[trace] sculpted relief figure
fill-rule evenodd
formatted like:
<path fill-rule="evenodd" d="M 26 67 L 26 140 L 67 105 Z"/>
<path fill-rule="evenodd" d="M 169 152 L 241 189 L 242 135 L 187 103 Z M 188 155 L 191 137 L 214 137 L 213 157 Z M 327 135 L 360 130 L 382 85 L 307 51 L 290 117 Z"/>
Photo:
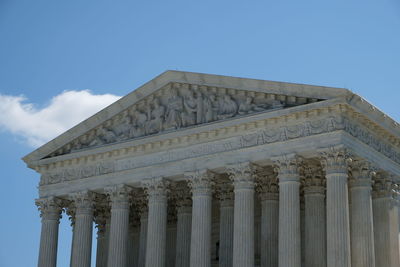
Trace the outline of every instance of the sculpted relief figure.
<path fill-rule="evenodd" d="M 157 97 L 154 101 L 152 108 L 149 104 L 148 109 L 148 116 L 149 120 L 146 123 L 146 134 L 152 134 L 157 133 L 163 130 L 163 126 L 165 111 L 165 107 L 161 105 L 158 98 Z"/>
<path fill-rule="evenodd" d="M 230 118 L 236 115 L 238 109 L 238 105 L 237 104 L 232 98 L 230 95 L 226 94 L 227 95 L 219 96 L 219 108 L 217 118 L 219 119 L 223 119 Z"/>
<path fill-rule="evenodd" d="M 174 83 L 163 97 L 151 96 L 153 100 L 147 100 L 146 105 L 144 100 L 134 105 L 130 111 L 124 111 L 98 128 L 78 138 L 64 148 L 60 154 L 72 152 L 89 147 L 97 146 L 131 139 L 161 132 L 165 130 L 171 130 L 189 126 L 221 120 L 234 117 L 238 115 L 244 115 L 267 110 L 284 108 L 285 103 L 275 99 L 258 99 L 249 96 L 245 97 L 240 96 L 235 93 L 230 94 L 226 93 L 226 90 L 218 92 L 218 87 L 213 87 Z"/>
<path fill-rule="evenodd" d="M 167 103 L 168 103 L 166 115 L 165 120 L 164 129 L 177 129 L 181 127 L 182 125 L 182 120 L 181 115 L 183 111 L 183 103 L 182 96 L 181 98 L 178 94 L 177 86 L 179 85 L 174 85 L 174 86 L 171 90 L 171 96 L 168 98 Z"/>
<path fill-rule="evenodd" d="M 132 114 L 132 126 L 129 134 L 130 138 L 133 138 L 142 136 L 146 134 L 145 130 L 145 126 L 147 119 L 147 118 L 146 114 L 136 109 L 138 108 L 134 107 L 131 114 Z"/>
<path fill-rule="evenodd" d="M 252 112 L 257 112 L 265 110 L 267 107 L 267 105 L 265 104 L 258 104 L 258 105 L 253 103 L 253 98 L 251 97 L 246 97 L 245 101 L 240 104 L 238 110 L 238 114 L 242 115 L 251 113 Z"/>
<path fill-rule="evenodd" d="M 190 90 L 188 90 L 187 94 L 184 98 L 183 105 L 184 103 L 184 112 L 182 115 L 182 126 L 185 127 L 190 126 L 196 124 L 197 116 L 197 107 L 199 106 L 193 92 Z"/>
<path fill-rule="evenodd" d="M 116 125 L 113 130 L 118 137 L 118 140 L 126 140 L 130 138 L 130 131 L 132 127 L 131 121 L 131 117 L 129 115 L 125 114 L 124 114 L 122 118 L 121 120 L 120 118 L 119 124 Z"/>

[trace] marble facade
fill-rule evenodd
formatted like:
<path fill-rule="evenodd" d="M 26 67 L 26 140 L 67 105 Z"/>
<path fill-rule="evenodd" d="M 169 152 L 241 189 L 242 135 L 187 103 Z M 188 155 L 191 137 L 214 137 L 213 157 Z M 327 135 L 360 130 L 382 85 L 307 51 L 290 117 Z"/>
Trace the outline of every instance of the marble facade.
<path fill-rule="evenodd" d="M 96 267 L 251 267 L 255 266 L 270 267 L 400 267 L 399 239 L 400 165 L 400 125 L 358 96 L 346 89 L 294 84 L 176 71 L 167 71 L 25 157 L 24 161 L 41 175 L 37 203 L 42 221 L 38 267 L 56 267 L 59 218 L 64 215 L 72 219 L 71 267 L 91 267 L 92 238 L 97 238 Z M 97 236 L 92 236 L 92 228 L 97 227 Z"/>

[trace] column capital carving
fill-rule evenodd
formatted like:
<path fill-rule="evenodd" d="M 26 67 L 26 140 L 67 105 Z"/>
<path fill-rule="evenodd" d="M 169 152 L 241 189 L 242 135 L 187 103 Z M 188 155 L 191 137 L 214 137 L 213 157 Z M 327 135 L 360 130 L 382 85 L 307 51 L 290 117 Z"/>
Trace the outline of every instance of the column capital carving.
<path fill-rule="evenodd" d="M 321 164 L 323 168 L 326 173 L 327 174 L 325 175 L 342 173 L 347 175 L 349 166 L 349 162 L 350 164 L 352 160 L 350 154 L 347 149 L 342 146 L 335 146 L 337 147 L 332 147 L 318 150 L 320 154 L 321 160 Z"/>
<path fill-rule="evenodd" d="M 69 224 L 73 227 L 75 223 L 76 208 L 73 201 L 69 201 L 69 199 L 67 204 L 65 204 L 65 211 L 68 216 L 69 219 L 71 223 Z"/>
<path fill-rule="evenodd" d="M 75 215 L 77 216 L 81 214 L 93 214 L 94 202 L 95 195 L 93 192 L 89 191 L 85 190 L 87 191 L 83 191 L 70 194 L 69 197 L 74 203 L 75 208 L 76 206 Z"/>
<path fill-rule="evenodd" d="M 325 192 L 326 179 L 324 177 L 323 172 L 321 166 L 313 164 L 304 164 L 302 168 L 301 179 L 302 179 L 303 187 L 304 194 L 324 194 Z"/>
<path fill-rule="evenodd" d="M 220 201 L 220 205 L 223 206 L 233 206 L 234 195 L 233 190 L 234 190 L 233 185 L 230 180 L 226 179 L 220 178 L 216 183 L 215 195 L 218 200 Z"/>
<path fill-rule="evenodd" d="M 372 179 L 375 174 L 374 168 L 373 168 L 369 162 L 362 160 L 355 160 L 351 162 L 350 167 L 350 171 L 351 175 L 350 176 L 349 183 L 350 187 L 366 187 L 371 188 L 372 183 Z"/>
<path fill-rule="evenodd" d="M 98 230 L 98 235 L 104 234 L 105 230 L 106 222 L 110 215 L 110 210 L 107 199 L 104 195 L 101 197 L 96 199 L 94 215 L 94 219 L 96 226 Z"/>
<path fill-rule="evenodd" d="M 256 173 L 256 184 L 257 182 L 256 190 L 260 197 L 261 201 L 268 200 L 278 200 L 279 196 L 279 192 L 278 177 L 277 173 L 273 170 L 257 170 Z"/>
<path fill-rule="evenodd" d="M 373 190 L 372 194 L 373 198 L 389 198 L 397 202 L 399 200 L 400 196 L 400 185 L 397 183 L 395 183 L 392 176 L 382 172 L 378 172 L 374 177 Z"/>
<path fill-rule="evenodd" d="M 295 154 L 285 154 L 271 159 L 274 163 L 275 164 L 274 169 L 278 174 L 279 183 L 288 182 L 295 182 L 299 183 L 300 182 L 299 173 L 299 168 L 301 167 L 300 162 L 301 164 L 301 158 Z"/>
<path fill-rule="evenodd" d="M 240 163 L 234 164 L 226 166 L 226 170 L 230 178 L 234 185 L 234 190 L 249 189 L 253 189 L 254 187 L 254 179 L 255 181 L 254 172 L 255 170 L 254 165 L 249 162 L 244 162 Z"/>
<path fill-rule="evenodd" d="M 104 188 L 104 192 L 107 194 L 112 204 L 118 203 L 125 204 L 130 202 L 131 198 L 131 194 L 133 190 L 132 187 L 122 184 L 118 185 L 117 185 Z"/>
<path fill-rule="evenodd" d="M 141 192 L 135 195 L 134 198 L 134 203 L 136 207 L 136 209 L 140 215 L 141 216 L 143 216 L 147 214 L 148 212 L 148 199 L 146 194 L 142 191 Z"/>
<path fill-rule="evenodd" d="M 192 205 L 192 201 L 190 193 L 190 189 L 188 185 L 185 181 L 180 181 L 182 182 L 174 183 L 172 186 L 172 190 L 174 193 L 175 203 L 178 210 L 186 208 L 190 208 Z"/>
<path fill-rule="evenodd" d="M 214 174 L 207 170 L 202 170 L 200 171 L 188 172 L 184 174 L 189 186 L 193 193 L 193 195 L 204 195 L 211 196 L 214 184 L 213 177 L 214 179 Z"/>
<path fill-rule="evenodd" d="M 62 207 L 63 203 L 61 199 L 54 197 L 48 197 L 46 198 L 40 198 L 35 200 L 35 203 L 38 208 L 40 212 L 40 217 L 44 220 L 55 220 L 59 221 L 61 217 Z"/>
<path fill-rule="evenodd" d="M 169 189 L 169 185 L 170 183 L 162 177 L 156 177 L 158 178 L 154 178 L 148 179 L 142 182 L 142 185 L 146 194 L 148 195 L 148 198 L 149 202 L 165 202 L 167 199 L 167 195 L 170 190 Z"/>

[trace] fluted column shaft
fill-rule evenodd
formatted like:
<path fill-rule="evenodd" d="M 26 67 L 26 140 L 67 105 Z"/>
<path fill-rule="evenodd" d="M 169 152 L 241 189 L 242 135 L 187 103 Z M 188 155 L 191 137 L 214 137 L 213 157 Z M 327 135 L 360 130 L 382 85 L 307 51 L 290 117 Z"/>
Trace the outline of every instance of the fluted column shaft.
<path fill-rule="evenodd" d="M 329 151 L 322 153 L 323 160 L 321 162 L 325 170 L 326 176 L 326 199 L 327 221 L 327 267 L 335 267 L 339 266 L 344 267 L 351 267 L 350 234 L 349 209 L 348 186 L 348 163 L 346 151 L 340 148 L 338 149 L 334 148 Z"/>
<path fill-rule="evenodd" d="M 280 187 L 279 202 L 279 267 L 301 267 L 301 240 L 300 217 L 299 181 L 287 180 L 280 178 L 279 187 Z"/>
<path fill-rule="evenodd" d="M 305 204 L 305 266 L 310 267 L 326 267 L 326 218 L 325 195 L 325 191 L 324 187 L 318 186 L 309 186 L 304 188 Z"/>
<path fill-rule="evenodd" d="M 132 221 L 131 220 L 129 227 L 128 247 L 127 248 L 127 265 L 128 267 L 132 267 L 137 266 L 138 248 L 139 239 L 138 237 L 138 233 L 137 229 Z"/>
<path fill-rule="evenodd" d="M 169 222 L 169 220 L 168 219 L 167 228 L 167 236 L 166 263 L 166 267 L 175 267 L 176 253 L 176 244 L 177 230 L 177 226 L 176 221 L 174 222 Z"/>
<path fill-rule="evenodd" d="M 152 179 L 145 185 L 148 193 L 148 225 L 146 255 L 146 260 L 145 267 L 165 267 L 166 263 L 166 251 L 167 217 L 167 183 L 161 179 Z"/>
<path fill-rule="evenodd" d="M 132 247 L 133 251 L 133 267 L 138 267 L 139 252 L 140 246 L 140 233 L 139 228 L 135 228 L 134 230 L 133 237 L 133 243 Z"/>
<path fill-rule="evenodd" d="M 187 174 L 188 182 L 192 189 L 192 198 L 193 202 L 192 213 L 191 247 L 190 258 L 190 267 L 211 267 L 211 240 L 212 218 L 212 201 L 211 178 L 207 172 L 197 172 L 192 174 Z"/>
<path fill-rule="evenodd" d="M 393 184 L 390 182 L 377 180 L 374 185 L 373 201 L 373 215 L 375 247 L 376 266 L 394 267 L 400 266 L 399 245 L 399 227 L 398 202 L 394 197 Z"/>
<path fill-rule="evenodd" d="M 146 209 L 146 211 L 141 213 L 140 222 L 140 234 L 139 240 L 140 238 L 139 245 L 138 265 L 138 267 L 145 267 L 146 257 L 147 230 L 148 222 L 148 213 Z"/>
<path fill-rule="evenodd" d="M 296 158 L 292 157 L 283 157 L 276 161 L 278 169 L 279 189 L 279 267 L 301 267 L 301 239 L 300 216 L 300 191 L 299 193 L 300 182 Z"/>
<path fill-rule="evenodd" d="M 120 185 L 104 189 L 109 196 L 111 203 L 111 220 L 109 242 L 108 251 L 107 266 L 118 267 L 126 267 L 127 265 L 128 242 L 129 234 L 129 223 L 130 201 L 130 196 L 131 188 L 124 185 Z"/>
<path fill-rule="evenodd" d="M 38 263 L 38 267 L 55 267 L 57 262 L 57 252 L 58 238 L 59 222 L 61 214 L 61 209 L 59 201 L 53 198 L 49 198 L 47 199 L 40 199 L 36 200 L 36 204 L 41 212 L 42 222 L 40 241 L 40 245 Z"/>
<path fill-rule="evenodd" d="M 278 267 L 278 245 L 279 205 L 279 193 L 263 193 L 261 196 L 261 267 Z"/>
<path fill-rule="evenodd" d="M 255 244 L 254 235 L 254 177 L 252 167 L 250 163 L 240 163 L 229 167 L 228 170 L 230 177 L 234 184 L 234 226 L 233 249 L 233 267 L 253 267 L 255 254 L 254 248 Z"/>
<path fill-rule="evenodd" d="M 175 267 L 186 267 L 190 266 L 190 248 L 191 232 L 192 210 L 192 206 L 181 206 L 177 208 L 177 225 L 176 248 L 176 254 Z"/>
<path fill-rule="evenodd" d="M 350 181 L 351 207 L 351 257 L 352 267 L 375 267 L 374 233 L 373 224 L 372 201 L 371 190 L 372 192 L 371 183 L 371 177 L 369 177 L 368 170 L 360 170 L 360 167 L 352 170 L 353 177 Z"/>
<path fill-rule="evenodd" d="M 106 267 L 105 256 L 106 240 L 105 233 L 105 229 L 100 229 L 99 227 L 97 234 L 97 241 L 96 260 L 96 267 Z"/>
<path fill-rule="evenodd" d="M 190 253 L 192 218 L 192 200 L 191 196 L 190 189 L 187 182 L 176 183 L 174 190 L 176 201 L 176 211 L 177 223 L 176 242 L 175 265 L 177 267 L 186 267 L 190 266 Z"/>
<path fill-rule="evenodd" d="M 81 192 L 81 193 L 72 194 L 72 198 L 75 203 L 76 209 L 74 229 L 74 235 L 72 247 L 72 254 L 71 267 L 90 267 L 91 265 L 92 236 L 93 220 L 93 200 L 94 196 L 89 192 Z"/>
<path fill-rule="evenodd" d="M 233 199 L 225 199 L 220 201 L 220 235 L 219 260 L 219 267 L 231 267 L 233 264 L 233 244 L 234 222 L 234 203 Z"/>

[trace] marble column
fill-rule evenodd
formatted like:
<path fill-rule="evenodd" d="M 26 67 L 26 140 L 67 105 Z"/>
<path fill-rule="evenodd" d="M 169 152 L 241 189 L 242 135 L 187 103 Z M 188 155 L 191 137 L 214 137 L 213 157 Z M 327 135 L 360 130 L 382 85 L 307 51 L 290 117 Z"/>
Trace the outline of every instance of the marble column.
<path fill-rule="evenodd" d="M 87 191 L 71 194 L 71 198 L 73 201 L 76 208 L 73 243 L 72 246 L 72 252 L 71 267 L 91 267 L 92 236 L 93 220 L 94 193 Z"/>
<path fill-rule="evenodd" d="M 130 267 L 137 267 L 138 262 L 139 242 L 139 227 L 138 229 L 139 224 L 138 221 L 137 221 L 132 218 L 130 219 L 129 228 L 129 234 L 128 241 L 127 256 L 128 254 L 127 262 L 127 266 Z"/>
<path fill-rule="evenodd" d="M 65 211 L 68 216 L 71 223 L 70 223 L 72 235 L 72 239 L 70 253 L 70 267 L 72 266 L 72 257 L 73 247 L 75 232 L 74 230 L 75 226 L 75 218 L 76 208 L 73 201 L 70 201 L 67 206 Z"/>
<path fill-rule="evenodd" d="M 192 211 L 192 201 L 190 195 L 190 191 L 185 182 L 179 185 L 181 186 L 177 186 L 174 191 L 176 195 L 177 222 L 176 250 L 175 267 L 186 267 L 190 266 L 190 247 L 191 233 Z"/>
<path fill-rule="evenodd" d="M 168 212 L 167 219 L 167 232 L 166 243 L 167 241 L 166 250 L 166 267 L 175 267 L 176 254 L 176 250 L 177 224 L 177 216 L 176 212 L 175 201 L 171 201 L 168 205 L 167 212 Z"/>
<path fill-rule="evenodd" d="M 192 190 L 192 198 L 193 202 L 192 215 L 191 247 L 190 258 L 190 267 L 211 267 L 211 240 L 212 218 L 212 175 L 206 171 L 196 171 L 198 172 L 188 173 L 185 175 Z"/>
<path fill-rule="evenodd" d="M 399 237 L 398 192 L 398 185 L 393 182 L 386 174 L 378 173 L 373 185 L 373 215 L 375 247 L 375 254 L 376 260 L 375 265 L 378 267 L 382 266 L 389 267 L 396 267 L 400 266 L 399 245 Z"/>
<path fill-rule="evenodd" d="M 326 267 L 327 263 L 326 258 L 326 218 L 325 195 L 325 179 L 323 179 L 323 174 L 321 169 L 319 168 L 307 166 L 305 169 L 304 186 L 305 212 L 305 266 L 310 267 Z"/>
<path fill-rule="evenodd" d="M 106 267 L 105 255 L 106 243 L 105 229 L 106 227 L 106 219 L 105 212 L 102 210 L 98 210 L 100 211 L 96 211 L 95 221 L 97 230 L 97 240 L 96 261 L 96 267 Z"/>
<path fill-rule="evenodd" d="M 133 251 L 133 267 L 138 267 L 139 258 L 140 240 L 140 229 L 139 224 L 136 224 L 134 229 L 133 232 L 133 247 L 132 245 Z"/>
<path fill-rule="evenodd" d="M 166 238 L 167 230 L 167 190 L 168 182 L 161 178 L 153 178 L 143 182 L 148 195 L 148 223 L 146 251 L 146 260 L 145 267 L 166 267 Z"/>
<path fill-rule="evenodd" d="M 248 163 L 241 163 L 229 166 L 227 169 L 230 177 L 234 184 L 234 226 L 233 249 L 233 267 L 254 267 L 254 262 L 255 252 L 254 248 L 255 244 L 254 235 L 254 189 L 255 185 L 254 180 L 253 168 L 251 164 L 247 162 Z"/>
<path fill-rule="evenodd" d="M 47 198 L 37 199 L 35 202 L 41 214 L 41 221 L 42 225 L 41 230 L 40 243 L 38 263 L 38 267 L 55 267 L 57 262 L 57 249 L 58 241 L 59 221 L 61 217 L 61 210 L 62 212 L 61 202 L 59 199 L 52 197 Z"/>
<path fill-rule="evenodd" d="M 300 215 L 300 180 L 298 170 L 298 163 L 295 155 L 286 155 L 275 159 L 274 160 L 278 171 L 279 187 L 279 243 L 278 247 L 279 251 L 279 267 L 301 267 L 301 238 Z"/>
<path fill-rule="evenodd" d="M 264 173 L 257 172 L 257 190 L 261 203 L 261 267 L 278 267 L 278 248 L 279 202 L 279 190 L 277 176 L 275 173 L 271 172 Z"/>
<path fill-rule="evenodd" d="M 234 205 L 233 184 L 228 180 L 222 179 L 217 187 L 217 197 L 219 201 L 220 207 L 220 220 L 219 243 L 219 267 L 233 267 L 233 244 L 234 222 Z"/>
<path fill-rule="evenodd" d="M 322 162 L 326 175 L 326 199 L 327 221 L 327 267 L 335 267 L 339 266 L 344 267 L 351 267 L 350 233 L 349 212 L 348 183 L 348 159 L 346 151 L 341 148 L 333 148 L 322 152 Z"/>
<path fill-rule="evenodd" d="M 109 242 L 108 251 L 107 266 L 118 267 L 126 267 L 127 263 L 128 246 L 129 228 L 129 222 L 130 204 L 131 194 L 132 188 L 125 185 L 118 185 L 106 188 L 105 189 L 105 193 L 109 196 L 111 207 L 111 220 Z"/>
<path fill-rule="evenodd" d="M 105 229 L 105 236 L 104 253 L 104 265 L 107 266 L 108 260 L 109 249 L 110 239 L 111 220 L 111 215 L 110 210 L 108 210 L 107 215 Z"/>
<path fill-rule="evenodd" d="M 351 165 L 351 178 L 349 182 L 351 199 L 351 239 L 351 259 L 352 267 L 375 267 L 374 231 L 373 226 L 372 199 L 371 195 L 372 187 L 372 172 L 370 167 L 366 162 L 360 161 L 354 161 Z"/>
<path fill-rule="evenodd" d="M 139 239 L 140 215 L 137 204 L 136 202 L 134 206 L 133 204 L 131 207 L 129 222 L 129 228 L 128 249 L 128 254 L 127 267 L 137 267 L 138 265 L 139 243 Z M 135 198 L 134 201 L 136 200 Z"/>
<path fill-rule="evenodd" d="M 148 220 L 148 214 L 147 199 L 144 195 L 139 199 L 141 200 L 138 206 L 138 208 L 140 215 L 140 229 L 139 240 L 140 238 L 139 245 L 138 266 L 139 267 L 145 267 L 146 255 L 147 232 Z"/>

